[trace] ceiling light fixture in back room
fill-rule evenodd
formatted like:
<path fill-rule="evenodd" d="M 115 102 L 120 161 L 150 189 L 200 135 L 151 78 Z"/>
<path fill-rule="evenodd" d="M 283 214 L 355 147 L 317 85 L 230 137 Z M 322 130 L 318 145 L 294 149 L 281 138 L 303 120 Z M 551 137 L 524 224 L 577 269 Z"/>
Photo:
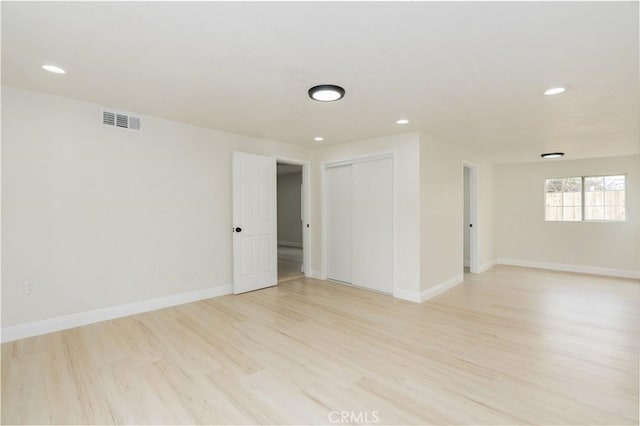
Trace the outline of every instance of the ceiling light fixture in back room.
<path fill-rule="evenodd" d="M 545 153 L 541 154 L 541 157 L 544 159 L 562 158 L 565 154 L 562 152 L 555 152 L 551 153 Z"/>
<path fill-rule="evenodd" d="M 324 84 L 320 85 L 317 85 L 309 89 L 308 94 L 310 98 L 316 101 L 323 102 L 330 102 L 339 100 L 343 98 L 345 93 L 345 89 L 339 86 L 330 84 Z"/>

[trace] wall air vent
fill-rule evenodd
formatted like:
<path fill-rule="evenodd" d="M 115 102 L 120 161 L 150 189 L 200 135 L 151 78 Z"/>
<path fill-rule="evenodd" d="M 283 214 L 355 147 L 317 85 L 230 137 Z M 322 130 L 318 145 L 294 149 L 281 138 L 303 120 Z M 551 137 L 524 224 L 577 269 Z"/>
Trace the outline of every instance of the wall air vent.
<path fill-rule="evenodd" d="M 140 130 L 140 118 L 131 116 L 129 118 L 129 129 L 136 130 Z"/>
<path fill-rule="evenodd" d="M 115 114 L 111 112 L 103 111 L 103 125 L 114 126 L 115 124 Z"/>
<path fill-rule="evenodd" d="M 104 126 L 115 127 L 126 129 L 135 130 L 141 130 L 141 118 L 132 116 L 125 114 L 112 112 L 104 110 L 102 112 L 102 123 Z"/>

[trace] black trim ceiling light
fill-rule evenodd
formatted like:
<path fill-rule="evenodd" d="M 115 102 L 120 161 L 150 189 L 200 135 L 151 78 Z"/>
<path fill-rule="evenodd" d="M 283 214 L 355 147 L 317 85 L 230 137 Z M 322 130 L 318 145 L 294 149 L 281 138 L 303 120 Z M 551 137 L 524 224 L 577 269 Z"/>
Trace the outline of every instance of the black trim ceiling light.
<path fill-rule="evenodd" d="M 330 84 L 324 84 L 320 85 L 317 85 L 309 89 L 308 94 L 310 98 L 316 101 L 323 102 L 331 102 L 339 100 L 343 98 L 345 93 L 345 89 L 339 86 Z"/>
<path fill-rule="evenodd" d="M 565 154 L 562 152 L 554 152 L 550 153 L 545 153 L 541 154 L 541 157 L 544 159 L 562 158 Z"/>

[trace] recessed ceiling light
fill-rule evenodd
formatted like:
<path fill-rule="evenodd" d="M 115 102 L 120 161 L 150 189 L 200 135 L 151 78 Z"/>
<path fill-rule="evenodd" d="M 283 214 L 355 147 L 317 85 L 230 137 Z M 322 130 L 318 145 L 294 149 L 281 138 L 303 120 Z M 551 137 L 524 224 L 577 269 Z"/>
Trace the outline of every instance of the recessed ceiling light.
<path fill-rule="evenodd" d="M 322 137 L 314 137 L 314 141 L 319 142 L 324 141 L 324 138 Z"/>
<path fill-rule="evenodd" d="M 65 74 L 66 72 L 65 70 L 59 67 L 52 65 L 43 65 L 42 68 L 47 71 L 57 74 Z"/>
<path fill-rule="evenodd" d="M 544 94 L 549 96 L 552 95 L 557 95 L 565 92 L 567 90 L 563 87 L 554 87 L 556 88 L 551 88 L 545 91 Z"/>
<path fill-rule="evenodd" d="M 326 84 L 315 86 L 309 89 L 308 94 L 312 99 L 317 101 L 324 102 L 330 102 L 340 100 L 345 95 L 345 91 L 341 86 Z"/>
<path fill-rule="evenodd" d="M 555 152 L 551 153 L 545 153 L 541 154 L 541 157 L 544 159 L 562 158 L 565 154 L 562 152 Z"/>
<path fill-rule="evenodd" d="M 409 122 L 409 120 L 405 119 L 400 119 L 396 121 L 396 123 L 401 125 L 408 124 Z"/>

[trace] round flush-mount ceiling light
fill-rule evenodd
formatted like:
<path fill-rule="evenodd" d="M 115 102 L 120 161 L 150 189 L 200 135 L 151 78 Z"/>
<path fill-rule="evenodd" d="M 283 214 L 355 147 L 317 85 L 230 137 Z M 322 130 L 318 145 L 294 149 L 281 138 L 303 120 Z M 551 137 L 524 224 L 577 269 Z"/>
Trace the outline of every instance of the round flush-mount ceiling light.
<path fill-rule="evenodd" d="M 46 65 L 42 65 L 42 69 L 43 69 L 49 72 L 57 74 L 66 74 L 66 71 L 63 69 L 54 65 L 50 65 L 48 64 Z"/>
<path fill-rule="evenodd" d="M 407 119 L 399 119 L 395 122 L 400 125 L 404 125 L 409 123 L 409 120 Z"/>
<path fill-rule="evenodd" d="M 308 94 L 310 98 L 316 101 L 323 102 L 330 102 L 339 100 L 343 98 L 345 93 L 345 89 L 341 87 L 336 85 L 326 84 L 322 84 L 313 87 L 309 89 Z"/>
<path fill-rule="evenodd" d="M 541 157 L 544 159 L 549 159 L 560 158 L 564 156 L 565 154 L 562 152 L 555 152 L 551 153 L 545 153 L 541 154 Z"/>
<path fill-rule="evenodd" d="M 560 94 L 565 92 L 566 90 L 566 88 L 562 87 L 554 87 L 556 88 L 551 88 L 545 91 L 544 94 L 548 96 L 551 96 Z"/>
<path fill-rule="evenodd" d="M 324 140 L 324 138 L 322 137 L 314 137 L 314 141 L 319 142 L 325 141 Z"/>

